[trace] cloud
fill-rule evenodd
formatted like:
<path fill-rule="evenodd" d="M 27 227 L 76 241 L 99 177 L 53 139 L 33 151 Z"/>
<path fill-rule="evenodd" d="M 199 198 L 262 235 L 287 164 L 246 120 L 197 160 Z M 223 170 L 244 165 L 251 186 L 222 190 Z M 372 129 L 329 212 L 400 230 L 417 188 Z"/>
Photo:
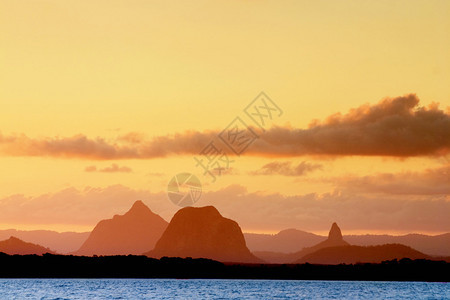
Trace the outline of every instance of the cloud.
<path fill-rule="evenodd" d="M 339 113 L 330 116 L 322 122 L 316 120 L 311 123 L 308 129 L 275 128 L 262 135 L 261 139 L 249 150 L 255 154 L 277 156 L 322 155 L 339 156 L 344 155 L 379 156 L 390 156 L 403 157 L 429 155 L 444 155 L 450 152 L 450 115 L 445 113 L 434 104 L 427 108 L 419 107 L 419 99 L 414 95 L 407 96 L 384 100 L 374 105 L 364 105 L 354 109 L 343 115 Z"/>
<path fill-rule="evenodd" d="M 108 159 L 135 158 L 139 158 L 138 150 L 127 145 L 120 145 L 114 142 L 109 142 L 101 138 L 90 139 L 83 135 L 78 135 L 71 137 L 59 137 L 53 138 L 33 139 L 24 135 L 8 136 L 4 136 L 0 135 L 0 152 L 7 155 L 16 156 L 41 156 L 90 159 Z"/>
<path fill-rule="evenodd" d="M 251 175 L 273 175 L 294 176 L 302 176 L 308 173 L 313 171 L 322 169 L 322 165 L 318 164 L 309 163 L 304 161 L 295 166 L 290 162 L 272 162 L 265 165 L 260 169 L 256 171 L 250 172 Z"/>
<path fill-rule="evenodd" d="M 132 169 L 128 167 L 124 166 L 120 167 L 116 164 L 112 164 L 110 167 L 106 167 L 98 170 L 96 166 L 89 166 L 85 168 L 85 172 L 96 172 L 113 173 L 117 173 L 119 172 L 124 173 L 128 173 L 132 172 Z"/>
<path fill-rule="evenodd" d="M 411 195 L 450 195 L 450 165 L 432 169 L 427 169 L 422 172 L 409 172 L 411 171 L 396 173 L 383 173 L 367 176 L 358 177 L 356 176 L 349 176 L 332 179 L 341 188 L 354 193 L 381 193 L 388 194 Z"/>
<path fill-rule="evenodd" d="M 129 132 L 129 133 L 122 135 L 117 138 L 119 141 L 123 141 L 128 143 L 137 144 L 142 143 L 140 142 L 146 139 L 146 135 L 142 133 L 136 132 Z"/>
<path fill-rule="evenodd" d="M 160 177 L 166 175 L 165 173 L 159 172 L 150 172 L 145 174 L 146 176 L 155 177 Z"/>
<path fill-rule="evenodd" d="M 422 231 L 439 232 L 448 231 L 450 227 L 450 199 L 448 195 L 383 195 L 359 194 L 345 190 L 320 194 L 316 193 L 288 196 L 277 193 L 267 194 L 259 192 L 250 192 L 242 185 L 232 185 L 220 190 L 204 192 L 196 206 L 214 205 L 226 217 L 236 220 L 244 230 L 277 230 L 292 228 L 314 231 L 327 231 L 332 222 L 338 222 L 344 232 L 348 230 L 409 231 Z M 6 224 L 32 225 L 49 224 L 80 225 L 94 226 L 99 220 L 125 213 L 136 200 L 143 200 L 153 212 L 159 214 L 168 221 L 179 208 L 168 199 L 166 193 L 153 193 L 147 190 L 137 190 L 119 185 L 103 188 L 67 189 L 34 197 L 15 195 L 0 199 L 0 220 Z"/>
<path fill-rule="evenodd" d="M 328 117 L 323 121 L 313 120 L 307 129 L 299 129 L 288 127 L 273 127 L 262 134 L 243 154 L 247 155 L 271 157 L 295 157 L 305 155 L 344 156 L 386 156 L 401 157 L 424 156 L 442 156 L 450 153 L 450 113 L 439 109 L 438 105 L 434 103 L 427 108 L 419 106 L 419 99 L 413 94 L 401 97 L 385 99 L 374 105 L 366 104 L 350 110 L 347 114 L 336 113 Z M 0 153 L 4 155 L 19 156 L 44 156 L 103 160 L 126 159 L 144 159 L 159 158 L 174 155 L 197 155 L 213 140 L 225 152 L 227 148 L 218 137 L 219 131 L 210 130 L 202 132 L 190 131 L 148 139 L 143 135 L 136 133 L 122 135 L 112 141 L 98 137 L 93 139 L 83 135 L 78 135 L 71 137 L 60 137 L 35 139 L 22 135 L 5 136 L 0 134 Z"/>
<path fill-rule="evenodd" d="M 338 222 L 343 230 L 359 230 L 424 232 L 448 232 L 450 225 L 450 197 L 443 195 L 421 195 L 417 196 L 405 195 L 364 195 L 341 191 L 320 194 L 316 193 L 301 195 L 288 196 L 277 193 L 269 194 L 254 192 L 248 192 L 244 187 L 237 185 L 228 187 L 219 191 L 206 193 L 201 199 L 201 205 L 215 205 L 223 215 L 235 220 L 246 230 L 279 230 L 289 228 L 295 228 L 314 231 L 327 231 L 332 222 Z"/>
<path fill-rule="evenodd" d="M 210 170 L 213 175 L 221 176 L 224 175 L 240 175 L 240 172 L 235 168 L 231 167 L 227 168 L 222 167 L 218 167 Z"/>
<path fill-rule="evenodd" d="M 137 135 L 133 135 L 133 138 L 121 136 L 115 140 L 107 140 L 99 137 L 92 139 L 84 135 L 78 135 L 71 137 L 62 137 L 34 139 L 22 134 L 18 135 L 5 136 L 0 133 L 0 153 L 4 155 L 17 156 L 34 156 L 87 159 L 96 160 L 139 159 L 148 159 L 164 157 L 169 155 L 197 154 L 214 138 L 214 132 L 206 131 L 202 133 L 191 131 L 186 132 L 172 135 L 155 137 L 150 140 L 138 140 Z"/>
<path fill-rule="evenodd" d="M 97 167 L 95 166 L 89 166 L 85 168 L 85 172 L 95 172 L 97 171 Z"/>
<path fill-rule="evenodd" d="M 157 208 L 159 213 L 165 213 L 166 209 L 171 208 L 169 204 L 165 206 L 158 205 L 159 202 L 164 203 L 169 201 L 163 193 L 151 193 L 147 190 L 136 190 L 120 185 L 116 185 L 103 188 L 88 187 L 84 189 L 68 188 L 52 193 L 45 194 L 33 197 L 22 195 L 14 195 L 0 199 L 0 219 L 2 224 L 16 224 L 20 225 L 41 224 L 50 224 L 77 225 L 89 225 L 93 226 L 102 219 L 109 218 L 116 214 L 121 214 L 126 212 L 136 200 L 142 200 L 154 209 Z M 172 216 L 173 210 L 170 210 L 165 216 Z"/>

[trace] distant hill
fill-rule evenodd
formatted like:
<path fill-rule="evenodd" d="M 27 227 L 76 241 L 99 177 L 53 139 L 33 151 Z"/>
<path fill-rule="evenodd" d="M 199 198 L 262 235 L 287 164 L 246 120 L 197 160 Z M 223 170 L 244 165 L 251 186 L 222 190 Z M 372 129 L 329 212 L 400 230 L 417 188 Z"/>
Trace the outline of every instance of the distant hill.
<path fill-rule="evenodd" d="M 205 258 L 212 259 L 224 262 L 262 262 L 252 254 L 246 246 L 245 240 L 240 227 L 235 221 L 225 218 L 212 206 L 206 207 L 188 207 L 180 209 L 173 217 L 167 229 L 157 243 L 153 250 L 144 254 L 150 257 L 160 258 L 165 256 L 170 257 L 180 257 Z"/>
<path fill-rule="evenodd" d="M 306 247 L 299 251 L 287 254 L 288 253 L 282 253 L 270 251 L 255 251 L 254 254 L 265 261 L 273 263 L 291 263 L 303 257 L 308 254 L 312 253 L 316 251 L 324 248 L 340 246 L 348 246 L 349 244 L 343 240 L 342 234 L 340 229 L 336 223 L 333 223 L 329 232 L 328 238 L 325 240 L 315 245 L 310 247 Z"/>
<path fill-rule="evenodd" d="M 154 248 L 155 244 L 167 227 L 168 223 L 158 215 L 154 213 L 141 201 L 136 201 L 128 212 L 123 215 L 116 215 L 111 219 L 103 220 L 99 222 L 79 250 L 74 253 L 76 255 L 118 255 L 141 254 Z"/>
<path fill-rule="evenodd" d="M 343 238 L 350 244 L 354 245 L 367 246 L 389 244 L 396 243 L 406 245 L 426 254 L 434 256 L 450 256 L 450 233 L 437 235 L 409 234 L 400 236 L 386 235 L 344 235 Z M 295 229 L 288 229 L 281 231 L 276 235 L 266 234 L 244 233 L 248 248 L 255 254 L 260 252 L 286 254 L 292 253 L 300 250 L 306 247 L 310 247 L 326 239 L 326 237 Z"/>
<path fill-rule="evenodd" d="M 414 259 L 438 259 L 449 260 L 448 256 L 443 249 L 449 248 L 450 243 L 446 243 L 448 238 L 447 234 L 436 236 L 428 236 L 413 234 L 402 236 L 375 235 L 345 236 L 345 238 L 355 242 L 366 243 L 371 246 L 366 246 L 350 245 L 343 237 L 340 229 L 336 223 L 333 223 L 327 239 L 311 247 L 306 247 L 299 251 L 291 253 L 286 253 L 270 251 L 253 251 L 254 254 L 265 261 L 273 263 L 302 263 L 333 264 L 346 263 L 367 262 L 378 263 L 387 260 L 407 258 Z M 382 245 L 370 245 L 370 243 L 380 243 L 387 240 L 399 240 L 411 244 L 415 244 L 427 249 L 432 250 L 441 249 L 442 254 L 433 257 L 415 249 L 407 245 L 396 243 L 386 243 Z"/>
<path fill-rule="evenodd" d="M 273 235 L 265 234 L 243 233 L 246 240 L 247 246 L 251 251 L 266 251 L 273 252 L 292 253 L 306 247 L 310 247 L 320 242 L 324 241 L 326 237 L 303 231 L 296 229 L 287 229 Z"/>
<path fill-rule="evenodd" d="M 294 263 L 328 264 L 334 265 L 343 263 L 347 264 L 364 263 L 381 263 L 382 261 L 405 258 L 414 259 L 429 259 L 429 256 L 407 246 L 399 244 L 385 244 L 387 245 L 369 246 L 343 246 L 323 248 L 314 252 L 306 255 L 300 259 L 296 260 Z"/>
<path fill-rule="evenodd" d="M 345 238 L 350 244 L 364 246 L 397 243 L 406 245 L 426 254 L 436 256 L 450 256 L 450 233 L 432 236 L 420 234 L 411 234 L 399 236 L 385 235 L 350 235 L 344 236 Z"/>
<path fill-rule="evenodd" d="M 279 264 L 287 264 L 291 263 L 299 257 L 293 255 L 293 253 L 271 252 L 273 251 L 256 251 L 252 253 L 257 257 L 268 263 Z"/>
<path fill-rule="evenodd" d="M 42 245 L 51 249 L 56 252 L 64 254 L 65 253 L 69 253 L 79 249 L 81 245 L 85 242 L 91 232 L 84 232 L 80 233 L 76 232 L 60 232 L 45 230 L 36 230 L 26 231 L 11 229 L 6 230 L 0 230 L 0 240 L 8 239 L 11 236 L 13 236 L 26 241 L 37 244 Z"/>
<path fill-rule="evenodd" d="M 31 243 L 25 242 L 15 237 L 11 236 L 10 238 L 6 240 L 0 241 L 0 252 L 2 252 L 11 255 L 17 254 L 22 255 L 32 254 L 41 255 L 46 253 L 50 253 L 54 254 L 54 252 L 49 249 L 42 246 Z"/>

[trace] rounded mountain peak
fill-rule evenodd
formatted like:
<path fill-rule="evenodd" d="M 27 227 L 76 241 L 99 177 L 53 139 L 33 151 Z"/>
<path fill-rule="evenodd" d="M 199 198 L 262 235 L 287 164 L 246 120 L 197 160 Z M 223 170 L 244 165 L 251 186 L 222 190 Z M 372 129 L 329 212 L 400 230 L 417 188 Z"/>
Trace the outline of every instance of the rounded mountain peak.
<path fill-rule="evenodd" d="M 206 206 L 202 207 L 185 207 L 179 210 L 176 214 L 181 215 L 204 215 L 221 217 L 221 215 L 217 209 L 213 206 Z"/>
<path fill-rule="evenodd" d="M 177 257 L 208 258 L 228 262 L 261 262 L 248 249 L 240 227 L 235 221 L 223 217 L 215 207 L 211 206 L 203 207 L 186 207 L 181 209 L 175 214 L 164 233 L 156 244 L 154 249 L 146 254 L 151 257 L 159 258 L 164 256 Z"/>

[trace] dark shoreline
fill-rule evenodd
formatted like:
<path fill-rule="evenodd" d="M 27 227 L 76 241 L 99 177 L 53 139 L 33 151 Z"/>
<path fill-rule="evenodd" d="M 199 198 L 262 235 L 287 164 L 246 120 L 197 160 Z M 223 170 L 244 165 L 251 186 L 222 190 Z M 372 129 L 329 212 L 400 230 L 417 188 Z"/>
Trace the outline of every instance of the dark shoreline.
<path fill-rule="evenodd" d="M 407 259 L 387 261 L 377 264 L 322 265 L 302 264 L 240 264 L 222 263 L 208 259 L 174 258 L 167 258 L 155 259 L 142 256 L 105 256 L 93 257 L 45 254 L 41 256 L 33 255 L 9 255 L 0 253 L 0 278 L 156 278 L 201 279 L 271 279 L 294 280 L 341 280 L 374 281 L 421 281 L 450 282 L 450 263 L 443 261 L 421 260 L 413 260 Z"/>

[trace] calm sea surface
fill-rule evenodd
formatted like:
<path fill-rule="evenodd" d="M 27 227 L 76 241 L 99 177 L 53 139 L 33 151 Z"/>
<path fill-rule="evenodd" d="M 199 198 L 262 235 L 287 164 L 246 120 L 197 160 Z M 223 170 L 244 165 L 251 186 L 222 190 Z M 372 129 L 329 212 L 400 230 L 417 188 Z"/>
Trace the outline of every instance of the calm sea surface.
<path fill-rule="evenodd" d="M 450 283 L 402 282 L 368 282 L 346 281 L 294 281 L 272 280 L 186 280 L 164 279 L 0 279 L 0 299 L 149 299 L 153 298 L 168 299 L 284 299 L 292 298 L 299 299 L 440 299 L 450 299 Z"/>

